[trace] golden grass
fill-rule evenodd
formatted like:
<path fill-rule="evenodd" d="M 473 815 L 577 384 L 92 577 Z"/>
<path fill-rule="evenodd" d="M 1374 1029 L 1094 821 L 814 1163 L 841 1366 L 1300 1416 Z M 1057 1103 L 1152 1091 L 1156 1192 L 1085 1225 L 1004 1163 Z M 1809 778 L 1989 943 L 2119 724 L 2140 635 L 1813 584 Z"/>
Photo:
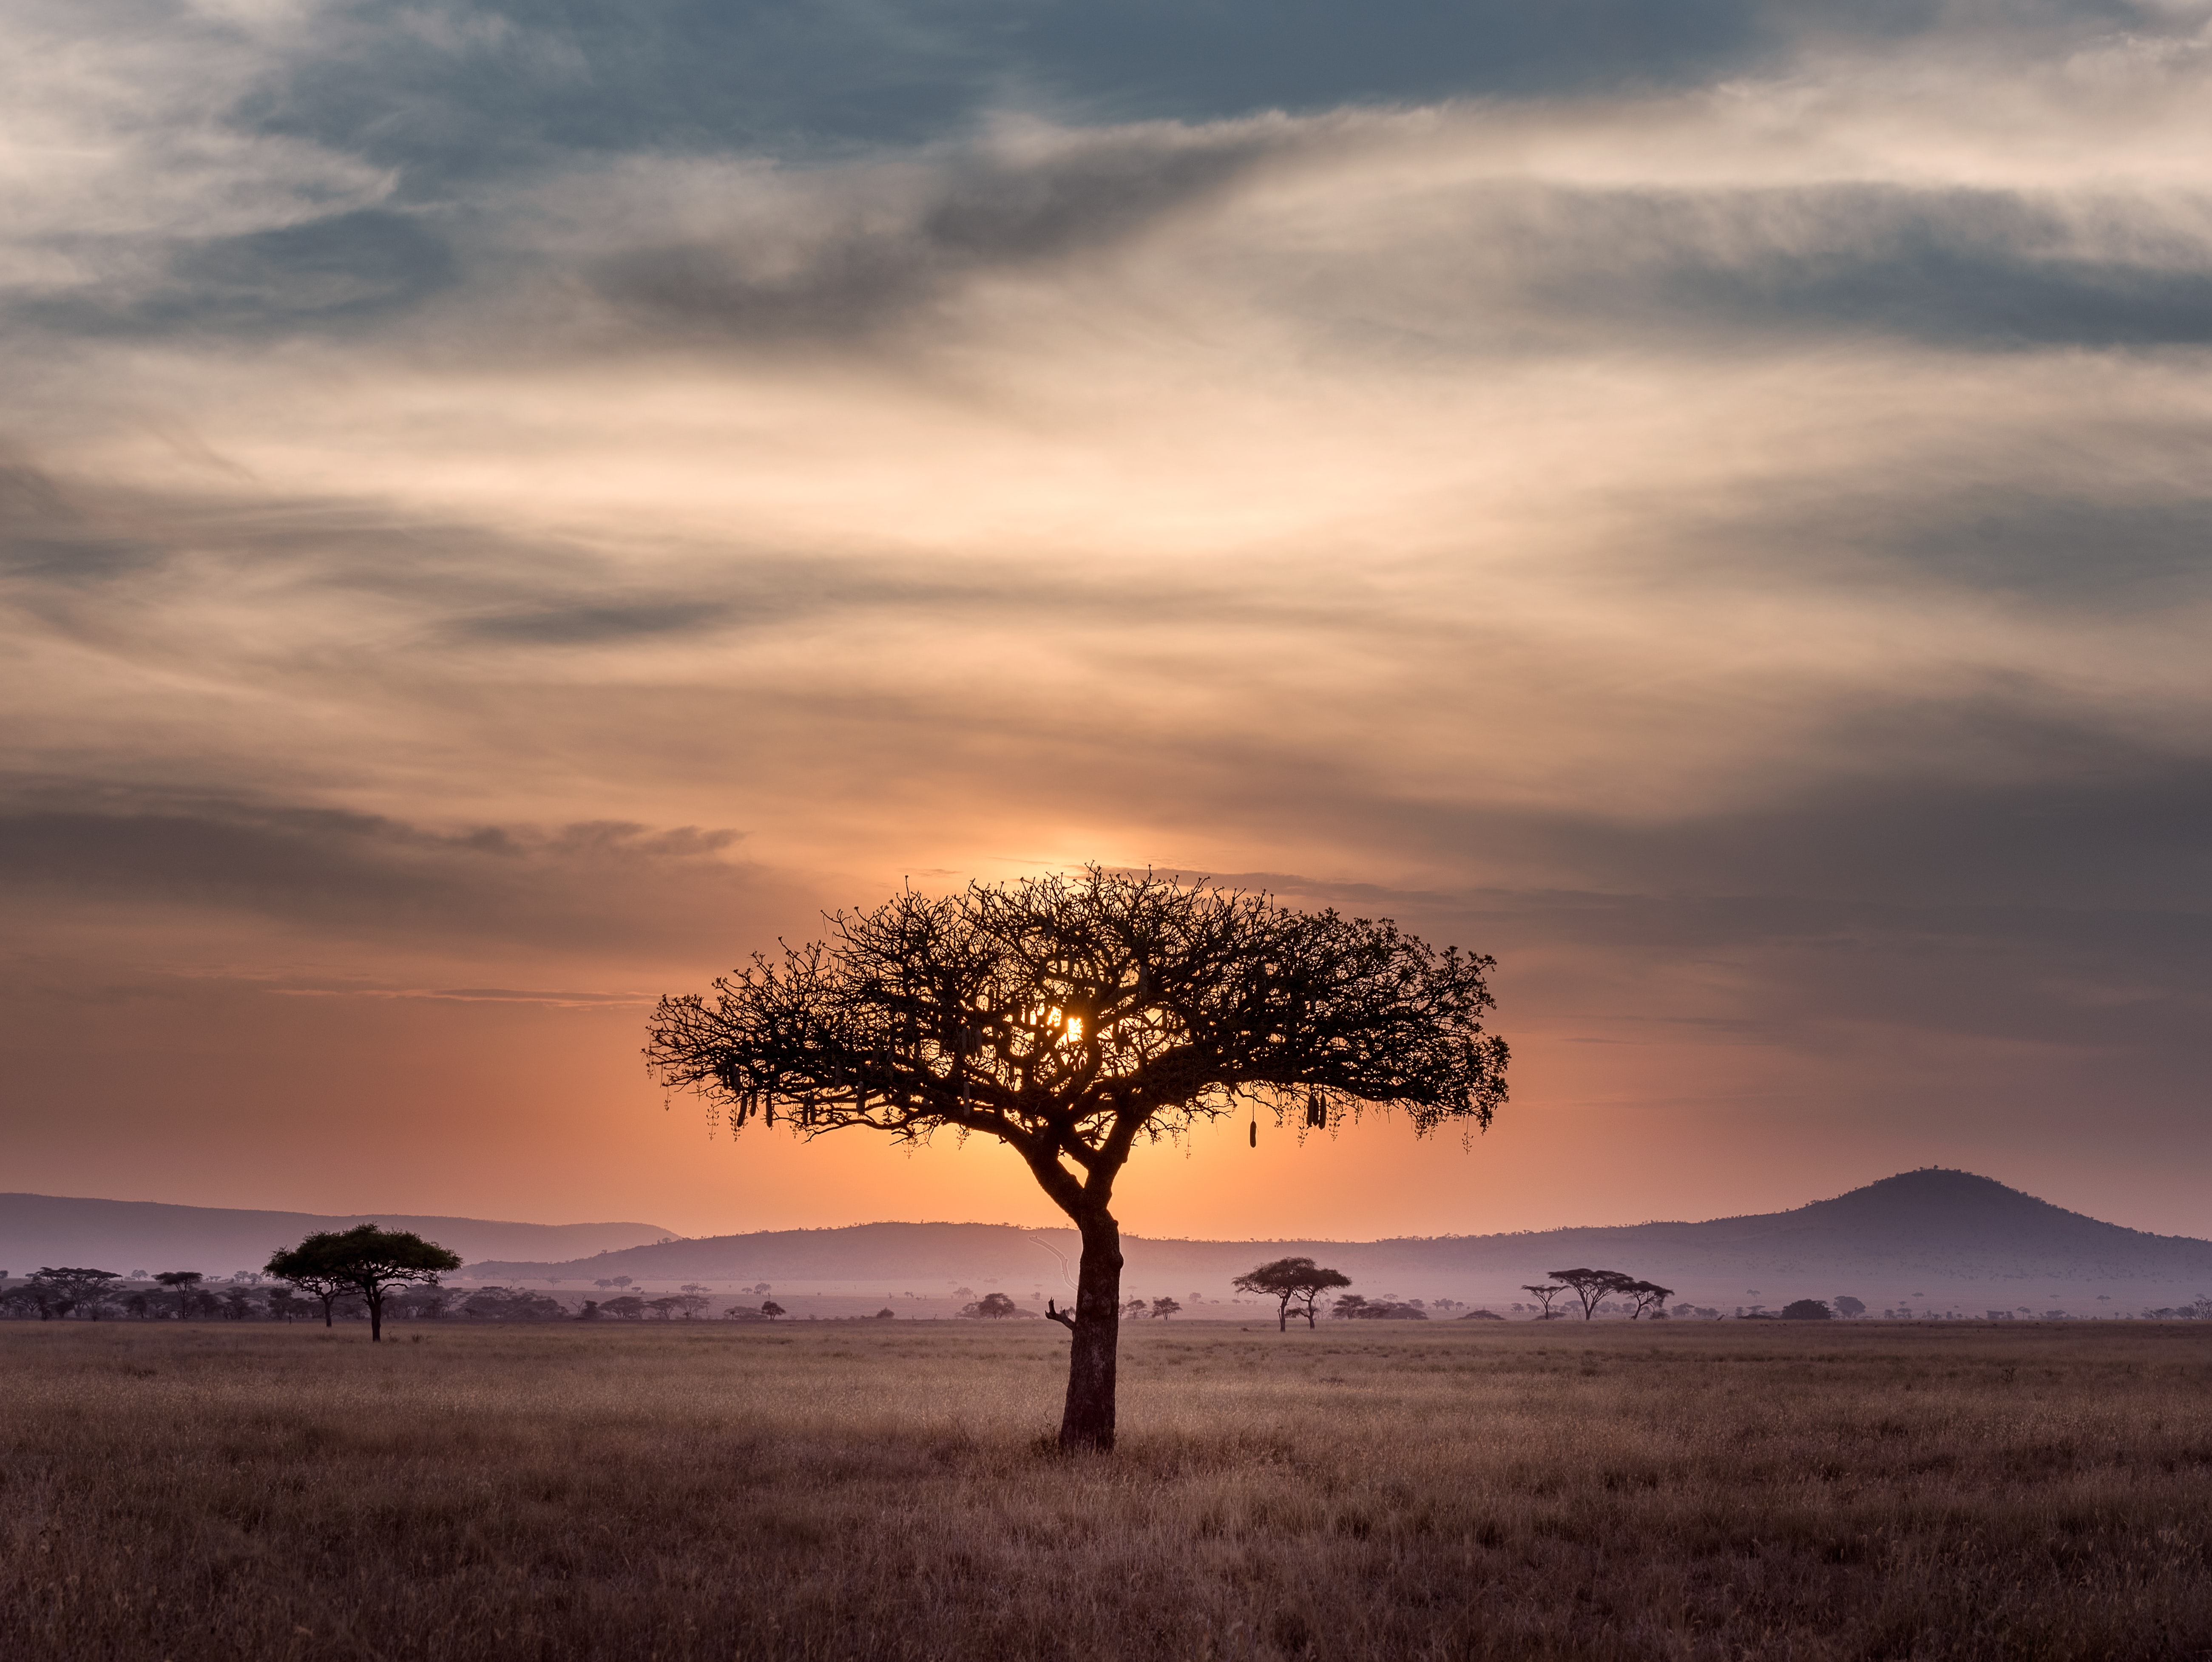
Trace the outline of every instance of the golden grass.
<path fill-rule="evenodd" d="M 17 1659 L 507 1658 L 739 1659 L 1254 1658 L 2170 1659 L 2212 1651 L 2212 1331 L 2148 1324 L 2064 1327 L 1330 1327 L 1311 1333 L 1146 1325 L 1125 1337 L 1121 1453 L 1070 1460 L 1051 1452 L 1066 1342 L 1057 1330 L 905 1325 L 411 1329 L 373 1349 L 360 1332 L 302 1328 L 16 1323 L 0 1325 L 0 1655 Z"/>

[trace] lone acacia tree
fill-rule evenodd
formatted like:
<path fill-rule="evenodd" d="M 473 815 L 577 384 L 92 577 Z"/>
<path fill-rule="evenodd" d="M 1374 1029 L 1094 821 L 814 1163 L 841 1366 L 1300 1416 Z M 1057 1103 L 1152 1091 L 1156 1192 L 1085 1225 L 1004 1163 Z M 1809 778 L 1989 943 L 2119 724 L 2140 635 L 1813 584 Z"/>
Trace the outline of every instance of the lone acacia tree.
<path fill-rule="evenodd" d="M 1577 1295 L 1586 1321 L 1593 1318 L 1597 1306 L 1612 1295 L 1628 1292 L 1636 1283 L 1633 1278 L 1619 1271 L 1583 1267 L 1545 1272 L 1554 1281 L 1563 1283 Z"/>
<path fill-rule="evenodd" d="M 342 1232 L 319 1232 L 307 1235 L 298 1246 L 276 1252 L 267 1263 L 264 1272 L 306 1289 L 323 1300 L 327 1326 L 331 1301 L 341 1292 L 356 1292 L 368 1302 L 374 1342 L 380 1342 L 385 1297 L 393 1287 L 410 1283 L 436 1284 L 439 1274 L 461 1266 L 458 1255 L 410 1232 L 384 1230 L 371 1222 Z"/>
<path fill-rule="evenodd" d="M 1074 1310 L 1047 1309 L 1073 1336 L 1060 1445 L 1104 1450 L 1114 1445 L 1121 1252 L 1111 1204 L 1115 1180 L 1138 1142 L 1175 1138 L 1245 1104 L 1320 1130 L 1370 1107 L 1405 1110 L 1419 1134 L 1454 1120 L 1484 1128 L 1505 1095 L 1506 1045 L 1484 1031 L 1490 958 L 1432 948 L 1389 923 L 1294 911 L 1266 896 L 1094 868 L 931 899 L 907 890 L 871 910 L 831 918 L 830 939 L 763 956 L 702 995 L 661 999 L 645 1055 L 663 1086 L 698 1090 L 736 1133 L 757 1119 L 805 1138 L 856 1127 L 917 1143 L 942 1129 L 1000 1138 L 1077 1227 L 1082 1244 Z"/>
<path fill-rule="evenodd" d="M 1279 1298 L 1279 1331 L 1287 1331 L 1287 1315 L 1295 1301 L 1311 1331 L 1316 1325 L 1317 1300 L 1323 1292 L 1352 1285 L 1350 1279 L 1334 1268 L 1318 1267 L 1310 1257 L 1290 1257 L 1267 1263 L 1231 1282 L 1237 1289 Z"/>

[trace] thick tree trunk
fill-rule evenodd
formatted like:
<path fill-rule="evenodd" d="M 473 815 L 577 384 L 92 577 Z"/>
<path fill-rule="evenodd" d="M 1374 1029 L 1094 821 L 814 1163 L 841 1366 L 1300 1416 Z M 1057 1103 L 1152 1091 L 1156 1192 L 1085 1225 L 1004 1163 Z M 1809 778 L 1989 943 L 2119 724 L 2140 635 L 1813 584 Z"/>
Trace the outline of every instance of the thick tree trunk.
<path fill-rule="evenodd" d="M 1082 1244 L 1067 1389 L 1059 1440 L 1061 1448 L 1110 1451 L 1115 1443 L 1116 1370 L 1121 1277 L 1123 1263 L 1116 1221 L 1102 1212 L 1079 1223 Z"/>
<path fill-rule="evenodd" d="M 380 1293 L 371 1293 L 368 1298 L 372 1326 L 372 1342 L 380 1342 L 382 1298 Z"/>

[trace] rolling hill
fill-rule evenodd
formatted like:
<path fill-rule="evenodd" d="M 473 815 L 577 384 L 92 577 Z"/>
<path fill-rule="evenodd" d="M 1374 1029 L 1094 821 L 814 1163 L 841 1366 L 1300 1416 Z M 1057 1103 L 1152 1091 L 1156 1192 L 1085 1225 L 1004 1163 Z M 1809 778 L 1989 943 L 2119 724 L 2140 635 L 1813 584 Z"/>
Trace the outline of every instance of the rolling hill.
<path fill-rule="evenodd" d="M 1743 1293 L 1827 1295 L 1852 1283 L 1877 1301 L 1939 1288 L 1957 1297 L 1977 1289 L 2007 1306 L 2060 1289 L 2171 1289 L 2169 1298 L 2212 1288 L 2212 1241 L 2145 1234 L 2063 1209 L 1961 1170 L 1911 1171 L 1784 1212 L 1717 1219 L 1486 1235 L 1349 1242 L 1316 1240 L 1216 1241 L 1124 1237 L 1127 1284 L 1140 1290 L 1224 1289 L 1230 1277 L 1269 1258 L 1301 1253 L 1343 1270 L 1362 1285 L 1421 1296 L 1443 1292 L 1496 1300 L 1555 1268 L 1590 1263 L 1657 1279 L 1690 1296 L 1739 1302 Z M 594 1280 L 625 1275 L 641 1283 L 769 1282 L 777 1286 L 928 1288 L 940 1299 L 948 1282 L 1059 1289 L 1078 1249 L 1073 1231 L 974 1224 L 874 1223 L 848 1228 L 746 1234 L 631 1246 L 569 1261 L 505 1259 L 471 1263 L 464 1274 L 483 1280 Z"/>
<path fill-rule="evenodd" d="M 0 1193 L 0 1266 L 19 1276 L 41 1265 L 80 1265 L 114 1270 L 195 1268 L 213 1275 L 259 1266 L 276 1250 L 315 1230 L 342 1229 L 368 1221 L 421 1234 L 470 1259 L 483 1257 L 570 1257 L 662 1240 L 669 1232 L 647 1223 L 619 1222 L 551 1225 L 441 1216 L 412 1216 L 387 1214 L 337 1216 L 295 1212 L 206 1208 L 157 1203 Z"/>

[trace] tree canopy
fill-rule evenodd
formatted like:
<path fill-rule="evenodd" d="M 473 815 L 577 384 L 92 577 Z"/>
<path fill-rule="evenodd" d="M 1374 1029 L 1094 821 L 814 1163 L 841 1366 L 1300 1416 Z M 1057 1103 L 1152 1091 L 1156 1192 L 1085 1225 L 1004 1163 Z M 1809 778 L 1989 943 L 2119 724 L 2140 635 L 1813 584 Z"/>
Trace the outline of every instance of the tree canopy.
<path fill-rule="evenodd" d="M 915 1142 L 944 1130 L 1003 1141 L 1077 1227 L 1083 1244 L 1075 1310 L 1046 1312 L 1074 1334 L 1060 1441 L 1068 1447 L 1111 1447 L 1121 1251 L 1110 1204 L 1115 1180 L 1138 1143 L 1175 1137 L 1249 1103 L 1308 1134 L 1374 1107 L 1403 1113 L 1420 1134 L 1452 1124 L 1484 1128 L 1505 1097 L 1506 1045 L 1484 1030 L 1490 958 L 1431 947 L 1389 922 L 1295 911 L 1266 895 L 1091 867 L 1080 873 L 984 886 L 936 899 L 907 890 L 872 909 L 831 917 L 828 938 L 755 959 L 702 994 L 661 999 L 645 1054 L 663 1085 L 700 1092 L 733 1131 L 778 1124 L 802 1139 L 854 1128 Z"/>
<path fill-rule="evenodd" d="M 393 1287 L 410 1283 L 435 1284 L 440 1273 L 461 1267 L 458 1255 L 410 1232 L 384 1230 L 371 1222 L 342 1232 L 318 1232 L 308 1235 L 295 1247 L 280 1250 L 269 1259 L 264 1271 L 307 1290 L 322 1300 L 328 1325 L 331 1299 L 343 1291 L 359 1293 L 369 1307 L 372 1341 L 380 1341 L 386 1295 Z"/>
<path fill-rule="evenodd" d="M 1309 1257 L 1286 1257 L 1260 1266 L 1233 1281 L 1232 1285 L 1239 1290 L 1279 1298 L 1279 1331 L 1287 1331 L 1287 1316 L 1295 1302 L 1311 1330 L 1316 1325 L 1317 1301 L 1324 1292 L 1351 1286 L 1351 1280 L 1334 1269 L 1320 1267 Z"/>

